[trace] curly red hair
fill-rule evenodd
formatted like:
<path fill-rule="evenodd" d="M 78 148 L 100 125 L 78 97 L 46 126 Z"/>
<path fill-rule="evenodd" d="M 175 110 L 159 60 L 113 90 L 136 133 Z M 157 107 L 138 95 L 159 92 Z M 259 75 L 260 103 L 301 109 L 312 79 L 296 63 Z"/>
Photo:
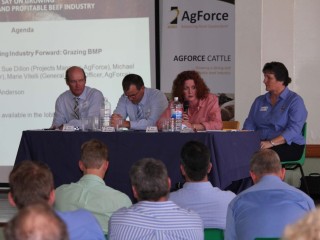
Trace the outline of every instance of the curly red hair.
<path fill-rule="evenodd" d="M 178 97 L 180 101 L 184 101 L 184 91 L 183 93 L 184 88 L 184 84 L 186 80 L 192 80 L 194 81 L 197 92 L 197 98 L 200 99 L 204 99 L 209 94 L 210 90 L 200 75 L 197 71 L 191 70 L 193 71 L 184 71 L 178 74 L 176 78 L 173 83 L 171 94 L 172 98 L 174 97 Z"/>

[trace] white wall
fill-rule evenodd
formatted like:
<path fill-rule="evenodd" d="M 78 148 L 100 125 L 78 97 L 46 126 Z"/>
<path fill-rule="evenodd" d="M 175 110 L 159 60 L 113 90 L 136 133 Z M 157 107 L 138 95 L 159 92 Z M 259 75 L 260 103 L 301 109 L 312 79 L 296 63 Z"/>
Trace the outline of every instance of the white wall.
<path fill-rule="evenodd" d="M 320 21 L 320 1 L 314 0 L 236 0 L 236 79 L 235 83 L 236 101 L 235 113 L 236 119 L 243 123 L 249 111 L 251 105 L 256 96 L 260 95 L 265 93 L 261 70 L 265 63 L 273 60 L 283 62 L 287 67 L 293 82 L 288 86 L 291 90 L 295 91 L 303 97 L 309 113 L 308 118 L 308 123 L 307 144 L 320 144 L 320 113 L 318 105 L 320 101 L 320 96 L 318 88 L 319 84 L 316 75 L 319 71 L 320 63 L 319 47 L 320 39 L 320 31 L 318 24 Z"/>

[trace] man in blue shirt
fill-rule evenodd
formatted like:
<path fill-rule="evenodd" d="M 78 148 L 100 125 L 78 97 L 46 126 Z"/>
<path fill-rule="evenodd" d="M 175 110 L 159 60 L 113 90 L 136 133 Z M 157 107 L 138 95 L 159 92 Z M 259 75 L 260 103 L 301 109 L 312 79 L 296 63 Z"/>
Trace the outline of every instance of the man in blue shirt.
<path fill-rule="evenodd" d="M 228 207 L 226 228 L 225 235 L 225 240 L 233 240 L 238 239 L 249 240 L 253 240 L 258 237 L 262 237 L 269 238 L 273 237 L 280 238 L 286 225 L 293 223 L 315 207 L 314 201 L 307 195 L 303 192 L 289 185 L 283 181 L 285 174 L 285 170 L 281 165 L 279 157 L 276 152 L 270 149 L 263 149 L 253 155 L 250 165 L 250 174 L 255 185 L 242 192 L 235 198 L 231 202 Z"/>
<path fill-rule="evenodd" d="M 157 121 L 162 113 L 168 106 L 168 101 L 165 95 L 160 91 L 158 89 L 146 88 L 142 79 L 140 75 L 134 74 L 129 74 L 124 77 L 122 84 L 124 94 L 120 98 L 112 116 L 111 121 L 112 125 L 115 126 L 118 119 L 123 119 L 122 127 L 134 130 L 145 130 L 149 126 L 155 126 Z M 129 120 L 126 120 L 128 116 Z"/>
<path fill-rule="evenodd" d="M 41 201 L 46 201 L 51 207 L 55 200 L 53 176 L 49 168 L 43 163 L 26 160 L 14 166 L 9 176 L 10 191 L 8 195 L 8 200 L 12 206 L 16 206 L 20 209 L 33 203 Z M 80 210 L 61 212 L 56 212 L 61 219 L 66 223 L 70 240 L 104 240 L 105 238 L 102 229 L 94 216 L 86 210 L 80 209 Z"/>
<path fill-rule="evenodd" d="M 183 188 L 169 194 L 169 199 L 181 207 L 184 208 L 190 209 L 198 213 L 202 219 L 204 224 L 204 228 L 214 228 L 225 229 L 226 223 L 227 208 L 229 203 L 236 195 L 230 191 L 223 191 L 216 187 L 212 186 L 208 179 L 208 173 L 212 170 L 212 165 L 210 161 L 210 153 L 208 148 L 203 143 L 195 141 L 189 141 L 181 148 L 181 161 L 180 168 L 183 176 L 185 177 L 186 183 L 184 183 Z"/>
<path fill-rule="evenodd" d="M 53 120 L 52 124 L 52 128 L 62 128 L 63 124 L 69 124 L 75 127 L 81 127 L 81 118 L 95 117 L 99 117 L 100 113 L 100 108 L 104 100 L 103 94 L 99 90 L 92 88 L 86 86 L 86 75 L 83 69 L 76 66 L 74 66 L 69 68 L 66 72 L 65 79 L 69 89 L 60 95 L 56 101 L 55 107 L 55 111 Z"/>
<path fill-rule="evenodd" d="M 140 160 L 133 164 L 130 171 L 130 177 L 134 196 L 139 202 L 128 208 L 123 208 L 115 212 L 111 217 L 109 223 L 109 227 L 108 240 L 146 239 L 161 240 L 166 239 L 179 240 L 183 239 L 194 240 L 202 240 L 204 237 L 203 225 L 200 217 L 194 212 L 180 207 L 171 201 L 168 201 L 168 196 L 171 183 L 167 170 L 163 162 L 150 158 Z"/>

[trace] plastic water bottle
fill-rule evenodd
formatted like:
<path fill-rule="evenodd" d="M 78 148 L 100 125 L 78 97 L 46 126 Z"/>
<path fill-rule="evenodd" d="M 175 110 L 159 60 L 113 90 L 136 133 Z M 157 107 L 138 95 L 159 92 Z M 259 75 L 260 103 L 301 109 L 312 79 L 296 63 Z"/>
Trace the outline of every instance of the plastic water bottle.
<path fill-rule="evenodd" d="M 106 97 L 105 99 L 104 97 L 104 101 L 101 106 L 100 111 L 100 120 L 101 130 L 102 128 L 103 127 L 108 127 L 110 125 L 111 109 L 111 104 Z"/>
<path fill-rule="evenodd" d="M 183 107 L 182 103 L 179 102 L 178 97 L 174 97 L 174 100 L 171 105 L 171 114 L 170 127 L 171 131 L 175 131 L 180 132 L 182 127 L 182 119 Z"/>

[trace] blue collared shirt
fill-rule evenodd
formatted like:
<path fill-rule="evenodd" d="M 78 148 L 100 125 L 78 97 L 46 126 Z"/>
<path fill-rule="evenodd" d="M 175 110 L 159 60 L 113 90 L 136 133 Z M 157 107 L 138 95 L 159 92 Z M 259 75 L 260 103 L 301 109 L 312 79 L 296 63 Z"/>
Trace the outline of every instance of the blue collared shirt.
<path fill-rule="evenodd" d="M 306 194 L 282 181 L 278 176 L 271 175 L 263 176 L 258 183 L 242 192 L 235 198 L 231 202 L 228 207 L 226 228 L 225 235 L 225 240 L 253 240 L 258 237 L 281 237 L 284 229 L 287 224 L 291 224 L 295 222 L 308 212 L 315 208 L 314 201 Z"/>
<path fill-rule="evenodd" d="M 301 145 L 305 145 L 305 140 L 302 134 L 302 129 L 307 117 L 307 111 L 302 98 L 297 94 L 286 87 L 280 95 L 276 104 L 272 107 L 270 98 L 271 94 L 269 92 L 256 98 L 252 105 L 247 119 L 245 120 L 243 128 L 246 130 L 252 130 L 259 131 L 261 140 L 270 140 L 281 135 L 285 138 L 287 144 L 295 143 Z"/>
<path fill-rule="evenodd" d="M 120 98 L 118 102 L 117 106 L 114 112 L 121 115 L 123 119 L 129 118 L 130 122 L 130 128 L 134 130 L 145 130 L 149 126 L 155 126 L 157 121 L 162 113 L 168 105 L 168 101 L 166 97 L 162 92 L 157 89 L 145 88 L 144 91 L 144 95 L 142 99 L 139 104 L 140 104 L 143 110 L 143 119 L 138 119 L 137 117 L 138 105 L 133 103 L 123 94 Z"/>
<path fill-rule="evenodd" d="M 113 214 L 109 222 L 109 227 L 108 240 L 146 239 L 161 240 L 167 239 L 176 240 L 186 239 L 191 240 L 204 240 L 204 233 L 202 221 L 198 214 L 192 211 L 181 208 L 171 201 L 156 202 L 142 201 L 133 205 L 129 208 L 122 208 Z"/>
<path fill-rule="evenodd" d="M 59 96 L 57 100 L 56 100 L 54 117 L 53 119 L 52 126 L 58 127 L 62 125 L 67 123 L 76 127 L 81 127 L 81 120 L 75 118 L 74 110 L 75 102 L 75 97 L 69 89 Z M 83 92 L 79 97 L 79 108 L 80 118 L 86 117 L 99 116 L 100 114 L 100 108 L 104 100 L 103 94 L 99 90 L 92 88 L 86 86 Z"/>
<path fill-rule="evenodd" d="M 98 222 L 94 216 L 89 212 L 85 210 L 81 209 L 73 211 L 61 212 L 57 211 L 57 213 L 62 220 L 66 223 L 69 236 L 70 240 L 105 240 L 105 237 L 103 232 Z"/>
<path fill-rule="evenodd" d="M 216 187 L 213 187 L 210 182 L 186 182 L 183 186 L 183 188 L 175 192 L 171 192 L 169 196 L 169 200 L 173 201 L 178 205 L 183 208 L 190 209 L 194 211 L 199 214 L 203 221 L 205 228 L 216 228 L 225 229 L 226 223 L 227 207 L 231 200 L 236 196 L 233 192 L 229 191 L 223 191 Z"/>

